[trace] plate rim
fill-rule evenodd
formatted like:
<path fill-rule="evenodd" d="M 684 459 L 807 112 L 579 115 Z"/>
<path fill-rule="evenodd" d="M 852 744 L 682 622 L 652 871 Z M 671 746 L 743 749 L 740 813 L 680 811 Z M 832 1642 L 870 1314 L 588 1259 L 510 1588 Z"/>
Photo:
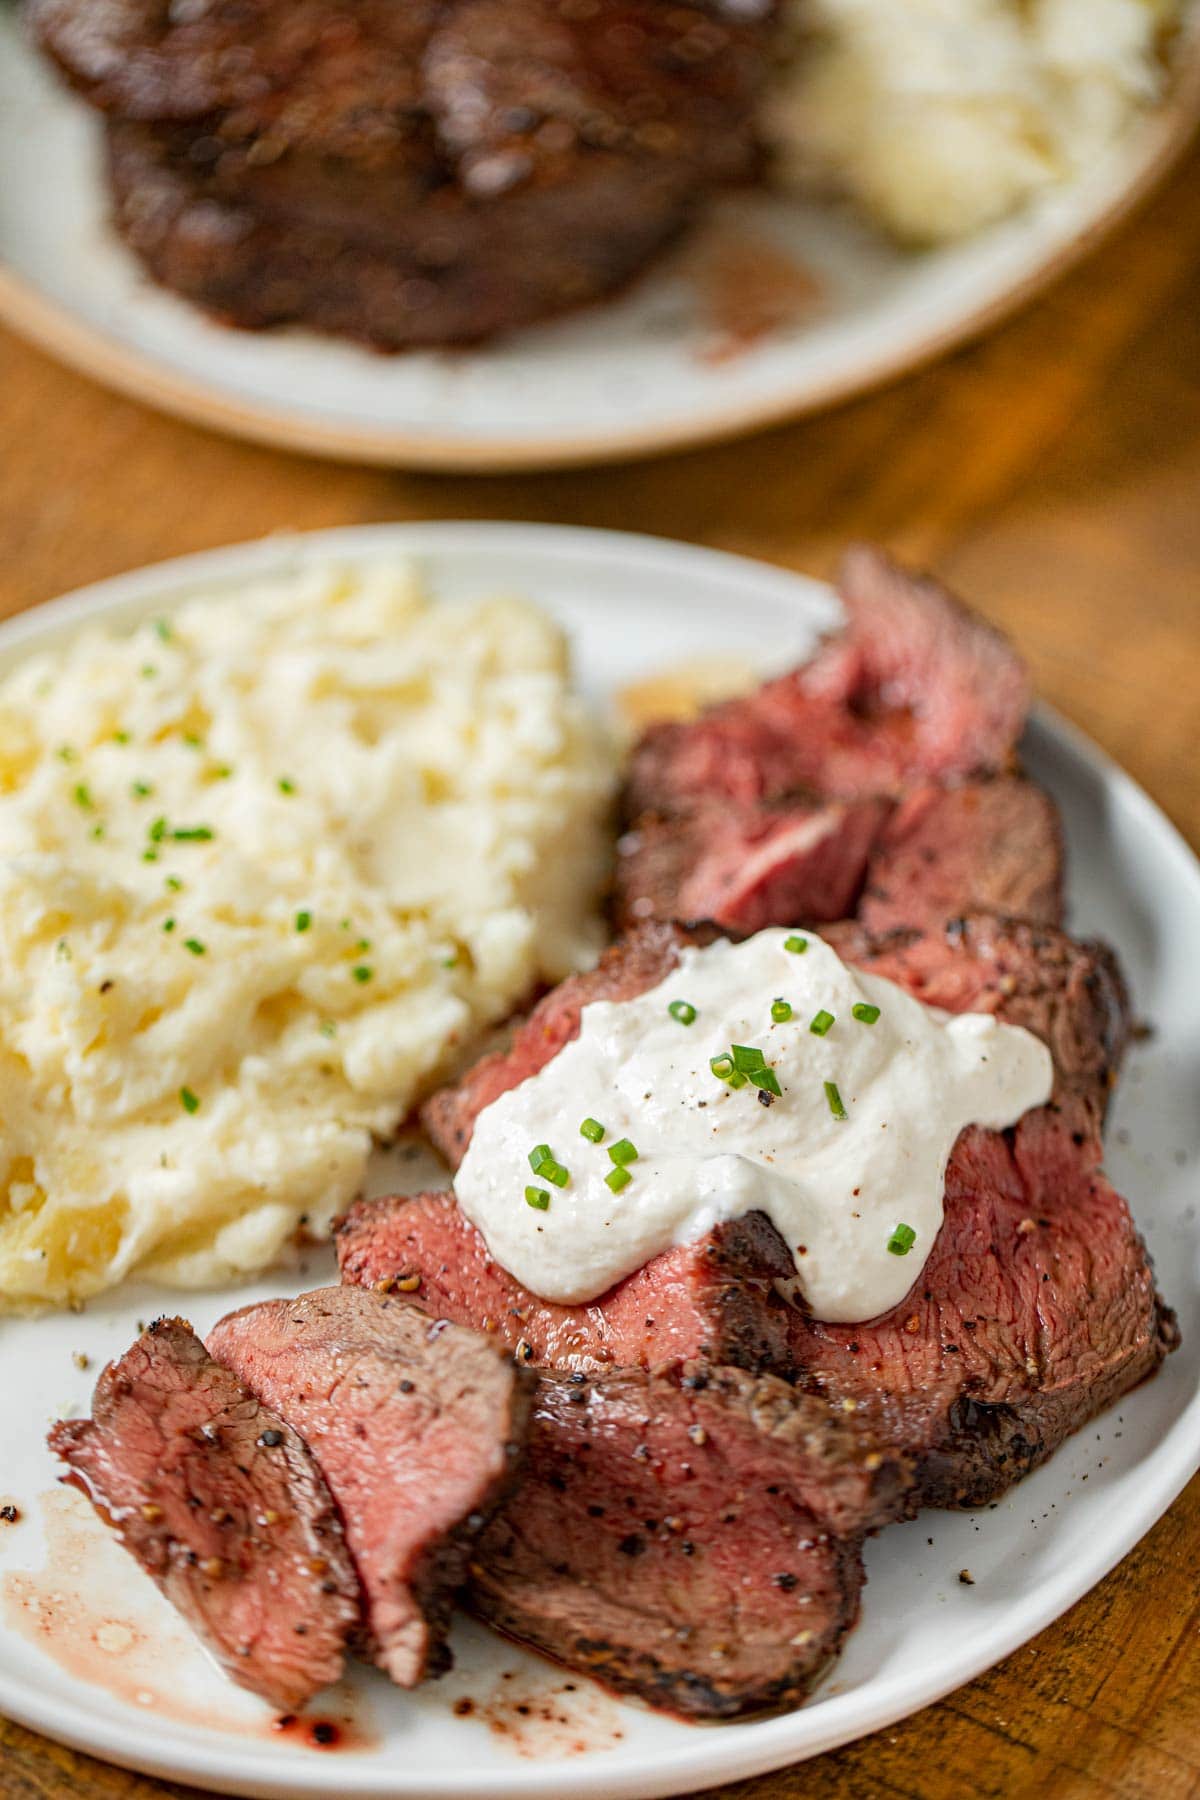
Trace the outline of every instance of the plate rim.
<path fill-rule="evenodd" d="M 216 389 L 155 354 L 127 347 L 99 326 L 88 323 L 0 259 L 0 321 L 64 365 L 129 398 L 190 423 L 259 444 L 334 460 L 421 471 L 467 474 L 497 474 L 587 466 L 655 456 L 718 443 L 812 415 L 890 383 L 986 333 L 1074 267 L 1138 209 L 1181 158 L 1200 128 L 1200 6 L 1184 23 L 1166 95 L 1134 128 L 1140 140 L 1126 183 L 1028 271 L 957 319 L 878 352 L 855 370 L 766 396 L 753 396 L 656 426 L 545 433 L 535 440 L 489 437 L 472 440 L 446 433 L 370 425 L 347 426 L 300 418 L 265 401 L 247 401 Z"/>
<path fill-rule="evenodd" d="M 1200 1462 L 1200 1386 L 1199 1382 L 1179 1414 L 1142 1464 L 1137 1503 L 1126 1507 L 1084 1569 L 1074 1562 L 1044 1580 L 1036 1596 L 981 1627 L 975 1649 L 951 1670 L 917 1678 L 898 1673 L 868 1690 L 873 1699 L 864 1707 L 862 1692 L 826 1695 L 821 1706 L 823 1728 L 805 1744 L 794 1743 L 796 1720 L 818 1716 L 805 1708 L 726 1732 L 706 1731 L 621 1769 L 606 1768 L 604 1755 L 570 1767 L 569 1790 L 581 1800 L 652 1800 L 718 1781 L 751 1778 L 878 1731 L 954 1691 L 1031 1640 L 1100 1582 L 1172 1505 Z M 589 563 L 604 559 L 651 579 L 657 566 L 716 565 L 730 576 L 787 589 L 828 587 L 803 573 L 736 554 L 646 534 L 521 522 L 443 520 L 341 527 L 278 534 L 153 563 L 92 583 L 0 621 L 0 660 L 11 650 L 109 613 L 181 605 L 202 583 L 260 575 L 332 556 L 356 560 L 386 551 L 435 561 L 440 547 L 469 543 L 485 553 L 490 541 L 537 556 L 539 544 Z M 64 1723 L 50 1698 L 14 1686 L 0 1667 L 0 1711 L 55 1740 L 123 1766 L 186 1784 L 209 1784 L 238 1795 L 327 1795 L 329 1766 L 315 1759 L 311 1769 L 289 1770 L 283 1783 L 269 1773 L 268 1757 L 247 1745 L 242 1756 L 221 1737 L 210 1748 L 177 1742 L 169 1756 L 140 1749 L 129 1722 L 104 1716 L 102 1688 L 92 1708 Z M 1037 707 L 1030 729 L 1099 779 L 1168 847 L 1200 906 L 1200 861 L 1178 828 L 1143 788 L 1081 730 L 1044 704 Z M 421 1800 L 554 1800 L 565 1781 L 560 1761 L 464 1780 L 457 1772 L 421 1777 Z M 338 1793 L 366 1800 L 407 1792 L 390 1777 L 346 1759 L 338 1764 Z"/>

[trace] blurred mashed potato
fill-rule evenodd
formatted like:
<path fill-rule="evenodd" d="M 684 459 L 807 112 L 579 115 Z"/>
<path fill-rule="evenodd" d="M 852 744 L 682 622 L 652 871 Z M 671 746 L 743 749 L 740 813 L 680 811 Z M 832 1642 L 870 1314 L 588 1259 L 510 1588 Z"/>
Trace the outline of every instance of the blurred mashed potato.
<path fill-rule="evenodd" d="M 1179 0 L 792 0 L 796 53 L 770 104 L 768 134 L 777 146 L 782 173 L 804 186 L 833 184 L 901 239 L 929 243 L 965 236 L 1011 212 L 1049 185 L 1079 173 L 1118 135 L 1134 110 L 1154 100 L 1163 80 L 1159 51 L 1164 32 L 1179 14 Z"/>
<path fill-rule="evenodd" d="M 595 903 L 606 873 L 606 821 L 613 780 L 610 754 L 570 689 L 561 633 L 530 605 L 502 598 L 462 607 L 426 604 L 405 567 L 316 570 L 202 597 L 125 635 L 91 630 L 21 666 L 0 684 L 0 1306 L 75 1300 L 104 1290 L 134 1268 L 181 1287 L 219 1282 L 267 1266 L 302 1223 L 316 1233 L 360 1190 L 371 1141 L 394 1133 L 412 1104 L 476 1036 L 531 989 L 593 959 L 601 935 Z"/>

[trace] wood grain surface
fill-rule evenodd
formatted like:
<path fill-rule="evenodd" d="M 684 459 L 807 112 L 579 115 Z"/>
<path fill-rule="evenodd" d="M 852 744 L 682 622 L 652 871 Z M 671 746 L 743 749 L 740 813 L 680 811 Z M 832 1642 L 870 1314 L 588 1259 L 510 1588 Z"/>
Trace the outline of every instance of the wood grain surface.
<path fill-rule="evenodd" d="M 1014 635 L 1031 662 L 1040 692 L 1097 739 L 1148 788 L 1196 846 L 1200 838 L 1200 153 L 1121 235 L 1009 326 L 931 369 L 829 416 L 713 450 L 614 470 L 486 479 L 427 478 L 322 464 L 221 440 L 119 400 L 0 334 L 0 615 L 144 562 L 283 529 L 408 518 L 513 518 L 634 528 L 735 550 L 824 574 L 848 537 L 869 536 L 932 566 Z M 971 1800 L 1199 1799 L 1200 1791 L 1200 1481 L 1195 1481 L 1165 1519 L 1097 1590 L 1005 1664 L 904 1724 L 784 1773 L 722 1790 L 724 1800 Z M 185 1791 L 102 1766 L 0 1721 L 0 1792 L 9 1800 L 144 1800 Z"/>

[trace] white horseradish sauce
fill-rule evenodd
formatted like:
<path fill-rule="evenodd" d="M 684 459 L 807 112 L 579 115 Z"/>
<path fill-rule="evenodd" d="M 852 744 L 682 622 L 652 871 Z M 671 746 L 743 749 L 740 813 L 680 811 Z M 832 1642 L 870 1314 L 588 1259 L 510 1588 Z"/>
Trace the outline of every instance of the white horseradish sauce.
<path fill-rule="evenodd" d="M 1051 1096 L 1052 1060 L 1043 1042 L 984 1013 L 945 1016 L 886 980 L 848 967 L 813 931 L 767 930 L 745 942 L 686 948 L 668 979 L 634 999 L 586 1006 L 579 1035 L 544 1068 L 483 1110 L 455 1182 L 458 1200 L 499 1263 L 535 1293 L 554 1302 L 590 1301 L 658 1253 L 702 1236 L 717 1222 L 757 1209 L 767 1214 L 794 1255 L 799 1284 L 816 1318 L 854 1323 L 881 1315 L 902 1299 L 919 1275 L 942 1223 L 944 1171 L 959 1130 L 971 1122 L 1002 1129 Z M 720 1078 L 736 1044 L 742 1064 L 764 1063 L 739 1086 Z M 770 1087 L 772 1073 L 781 1093 L 763 1105 L 756 1080 Z M 529 1161 L 541 1145 L 552 1155 L 537 1173 Z M 605 1131 L 598 1143 L 580 1133 L 584 1121 Z M 786 1019 L 772 1016 L 777 1000 L 792 1009 Z"/>

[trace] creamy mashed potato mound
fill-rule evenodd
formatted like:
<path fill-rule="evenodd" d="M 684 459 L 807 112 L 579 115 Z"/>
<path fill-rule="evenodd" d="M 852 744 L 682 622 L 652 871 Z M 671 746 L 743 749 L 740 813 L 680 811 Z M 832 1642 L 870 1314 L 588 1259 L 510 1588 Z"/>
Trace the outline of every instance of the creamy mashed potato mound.
<path fill-rule="evenodd" d="M 595 957 L 614 767 L 607 745 L 570 689 L 564 641 L 530 604 L 501 598 L 463 606 L 427 604 L 407 569 L 393 564 L 303 572 L 198 597 L 124 635 L 93 629 L 23 664 L 0 684 L 0 1305 L 63 1303 L 98 1293 L 136 1269 L 178 1286 L 208 1285 L 265 1267 L 303 1225 L 318 1234 L 361 1188 L 371 1141 L 393 1135 L 415 1100 L 538 981 L 552 981 Z"/>
<path fill-rule="evenodd" d="M 802 185 L 833 182 L 897 236 L 920 243 L 956 239 L 1001 218 L 1052 184 L 1084 171 L 1126 126 L 1133 111 L 1156 98 L 1162 83 L 1161 37 L 1180 12 L 1179 0 L 792 0 L 796 54 L 771 103 L 769 128 L 785 172 Z"/>

